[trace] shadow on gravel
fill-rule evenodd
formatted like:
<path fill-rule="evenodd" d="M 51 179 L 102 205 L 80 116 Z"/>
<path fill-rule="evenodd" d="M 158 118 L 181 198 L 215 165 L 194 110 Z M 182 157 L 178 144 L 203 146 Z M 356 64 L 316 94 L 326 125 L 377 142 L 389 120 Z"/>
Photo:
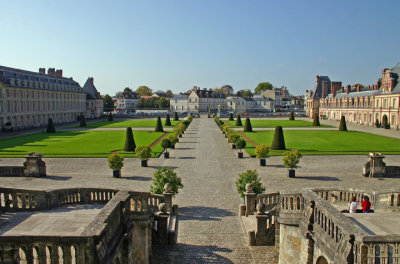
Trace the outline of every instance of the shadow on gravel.
<path fill-rule="evenodd" d="M 233 263 L 232 261 L 220 255 L 221 252 L 229 253 L 233 251 L 231 249 L 215 246 L 203 246 L 187 244 L 179 244 L 179 242 L 176 246 L 172 246 L 152 245 L 152 259 L 150 263 L 159 264 L 176 264 L 199 263 Z"/>
<path fill-rule="evenodd" d="M 311 180 L 328 181 L 342 181 L 339 178 L 326 176 L 297 176 L 294 178 L 303 179 Z"/>
<path fill-rule="evenodd" d="M 196 149 L 194 148 L 174 148 L 178 150 L 180 149 L 181 150 L 187 150 Z"/>
<path fill-rule="evenodd" d="M 73 177 L 63 176 L 45 176 L 47 177 L 43 177 L 43 179 L 55 180 L 60 181 L 66 181 L 71 179 Z"/>
<path fill-rule="evenodd" d="M 267 163 L 266 167 L 270 167 L 281 168 L 285 168 L 285 166 L 283 165 L 268 165 Z"/>
<path fill-rule="evenodd" d="M 234 214 L 228 210 L 216 208 L 215 207 L 195 206 L 190 206 L 192 207 L 187 207 L 179 208 L 179 220 L 189 220 L 210 221 L 220 221 L 222 217 L 230 216 L 234 216 Z"/>
<path fill-rule="evenodd" d="M 173 166 L 148 166 L 148 167 L 157 169 L 160 168 L 167 168 L 172 169 L 176 169 L 179 167 Z"/>
<path fill-rule="evenodd" d="M 178 159 L 195 159 L 195 157 L 178 157 Z"/>
<path fill-rule="evenodd" d="M 121 179 L 133 180 L 144 181 L 150 181 L 153 179 L 150 177 L 143 177 L 139 176 L 125 177 L 122 175 Z"/>

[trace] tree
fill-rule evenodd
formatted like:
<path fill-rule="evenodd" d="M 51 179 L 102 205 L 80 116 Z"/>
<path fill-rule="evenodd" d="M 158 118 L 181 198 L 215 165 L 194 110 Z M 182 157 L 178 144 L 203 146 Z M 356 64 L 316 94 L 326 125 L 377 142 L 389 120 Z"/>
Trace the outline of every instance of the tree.
<path fill-rule="evenodd" d="M 359 83 L 355 83 L 357 84 L 353 84 L 352 87 L 355 88 L 359 85 L 361 89 L 364 88 L 364 85 Z"/>
<path fill-rule="evenodd" d="M 242 126 L 241 118 L 240 115 L 237 115 L 236 126 Z"/>
<path fill-rule="evenodd" d="M 179 121 L 178 113 L 176 111 L 174 114 L 174 119 L 172 120 L 176 121 Z"/>
<path fill-rule="evenodd" d="M 246 117 L 244 129 L 244 132 L 253 132 L 251 123 L 249 118 L 247 117 Z"/>
<path fill-rule="evenodd" d="M 162 125 L 160 116 L 157 117 L 157 122 L 155 128 L 155 132 L 163 132 L 163 127 Z"/>
<path fill-rule="evenodd" d="M 105 112 L 111 112 L 113 111 L 115 106 L 114 105 L 114 101 L 111 97 L 110 95 L 106 94 L 103 98 L 103 108 Z"/>
<path fill-rule="evenodd" d="M 137 88 L 136 92 L 141 96 L 150 96 L 152 95 L 152 91 L 149 87 L 145 86 L 141 86 Z"/>
<path fill-rule="evenodd" d="M 56 133 L 56 131 L 51 117 L 50 119 L 49 117 L 48 121 L 47 130 L 46 128 L 46 133 Z"/>
<path fill-rule="evenodd" d="M 318 113 L 315 113 L 314 116 L 313 122 L 313 126 L 320 126 L 319 118 Z"/>
<path fill-rule="evenodd" d="M 262 92 L 262 91 L 271 90 L 273 89 L 273 85 L 271 83 L 267 82 L 263 82 L 259 83 L 255 89 L 254 93 L 256 94 Z"/>
<path fill-rule="evenodd" d="M 171 142 L 170 139 L 166 138 L 162 140 L 161 143 L 162 148 L 164 148 L 166 153 L 168 153 L 168 148 L 172 147 L 171 146 Z"/>
<path fill-rule="evenodd" d="M 240 150 L 246 147 L 246 141 L 244 139 L 240 138 L 235 142 L 235 143 L 237 150 L 238 148 L 240 153 L 242 151 Z"/>
<path fill-rule="evenodd" d="M 237 191 L 243 199 L 245 197 L 246 187 L 247 184 L 251 184 L 254 193 L 259 194 L 263 193 L 265 191 L 265 187 L 261 184 L 261 178 L 258 177 L 258 172 L 255 170 L 247 170 L 246 172 L 240 173 L 238 178 L 235 183 Z"/>
<path fill-rule="evenodd" d="M 111 112 L 109 112 L 108 117 L 108 121 L 113 121 L 113 117 Z"/>
<path fill-rule="evenodd" d="M 301 153 L 297 150 L 293 149 L 285 152 L 283 158 L 284 167 L 292 169 L 297 168 L 297 164 L 299 163 L 301 157 L 302 157 Z"/>
<path fill-rule="evenodd" d="M 284 150 L 286 149 L 285 144 L 285 142 L 282 128 L 281 126 L 277 126 L 275 129 L 275 131 L 273 141 L 271 145 L 271 149 L 274 150 Z"/>
<path fill-rule="evenodd" d="M 260 144 L 259 146 L 258 144 L 255 150 L 256 158 L 264 159 L 267 158 L 268 154 L 270 150 L 270 147 L 266 144 Z"/>
<path fill-rule="evenodd" d="M 171 90 L 167 90 L 166 93 L 166 97 L 171 98 L 174 96 L 173 92 Z"/>
<path fill-rule="evenodd" d="M 131 127 L 127 127 L 126 132 L 126 138 L 125 142 L 124 151 L 135 151 L 136 147 L 135 141 L 133 135 L 132 129 Z"/>
<path fill-rule="evenodd" d="M 159 108 L 162 109 L 169 109 L 170 105 L 169 99 L 165 98 L 166 97 L 161 97 L 159 100 Z"/>
<path fill-rule="evenodd" d="M 151 151 L 150 147 L 146 146 L 138 146 L 135 151 L 138 158 L 142 160 L 148 160 L 151 156 Z"/>
<path fill-rule="evenodd" d="M 171 126 L 171 123 L 169 114 L 167 114 L 166 119 L 164 125 L 167 126 Z"/>
<path fill-rule="evenodd" d="M 233 94 L 234 92 L 232 86 L 228 85 L 223 85 L 220 89 L 221 92 L 228 96 Z"/>
<path fill-rule="evenodd" d="M 339 131 L 347 131 L 347 127 L 345 119 L 345 116 L 341 116 L 340 124 L 339 127 Z"/>
<path fill-rule="evenodd" d="M 248 90 L 239 90 L 236 94 L 236 96 L 243 97 L 253 97 L 253 92 L 252 94 L 251 90 L 250 90 L 246 89 Z"/>
<path fill-rule="evenodd" d="M 127 87 L 123 90 L 123 94 L 126 95 L 134 92 L 128 87 Z"/>
<path fill-rule="evenodd" d="M 108 158 L 108 164 L 110 169 L 115 170 L 121 170 L 124 164 L 124 158 L 120 155 L 116 153 L 112 153 Z"/>
<path fill-rule="evenodd" d="M 167 183 L 171 185 L 172 189 L 171 191 L 175 194 L 178 194 L 178 189 L 183 188 L 184 186 L 180 177 L 177 176 L 177 175 L 172 169 L 168 168 L 159 168 L 154 172 L 152 185 L 150 187 L 150 192 L 154 193 L 155 194 L 163 194 L 164 190 L 164 187 Z"/>

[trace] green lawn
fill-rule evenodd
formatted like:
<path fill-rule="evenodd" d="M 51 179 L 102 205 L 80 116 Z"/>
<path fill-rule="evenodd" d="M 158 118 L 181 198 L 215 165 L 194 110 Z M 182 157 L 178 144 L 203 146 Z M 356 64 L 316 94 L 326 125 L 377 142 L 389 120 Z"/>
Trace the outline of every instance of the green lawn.
<path fill-rule="evenodd" d="M 332 155 L 368 154 L 370 152 L 380 152 L 384 154 L 400 154 L 400 139 L 391 138 L 372 134 L 354 131 L 349 131 L 345 132 L 328 130 L 324 131 L 318 130 L 286 130 L 284 133 L 286 148 L 298 149 L 303 155 Z M 274 131 L 258 131 L 256 132 L 249 132 L 243 133 L 250 139 L 257 144 L 266 144 L 271 145 L 273 139 Z M 255 147 L 247 142 L 247 146 L 245 150 L 251 155 L 254 156 Z M 274 151 L 270 150 L 270 156 L 282 155 L 284 151 Z"/>
<path fill-rule="evenodd" d="M 111 121 L 101 121 L 93 123 L 89 123 L 88 122 L 87 127 L 94 128 L 103 127 L 107 128 L 116 127 L 155 127 L 156 125 L 156 119 L 138 119 L 136 120 L 131 120 Z M 171 123 L 172 127 L 181 121 L 175 121 L 171 120 Z M 162 124 L 164 128 L 165 119 L 162 119 Z M 70 128 L 77 128 L 80 126 L 74 126 Z"/>
<path fill-rule="evenodd" d="M 300 120 L 275 120 L 271 119 L 267 120 L 250 120 L 253 128 L 267 128 L 279 126 L 286 127 L 313 127 L 312 122 Z M 237 127 L 236 124 L 236 119 L 233 121 L 224 120 L 224 122 L 229 122 L 232 126 L 233 127 Z M 321 127 L 331 127 L 333 126 L 325 125 L 321 124 Z M 245 123 L 245 118 L 240 119 L 242 120 L 243 127 Z"/>
<path fill-rule="evenodd" d="M 117 151 L 123 149 L 125 141 L 125 131 L 69 131 L 67 132 L 58 132 L 54 134 L 40 133 L 0 140 L 0 157 L 22 157 L 31 152 L 38 152 L 48 157 L 105 157 L 109 156 L 111 151 Z M 142 131 L 134 131 L 134 137 L 136 145 L 150 145 L 162 136 L 164 133 L 160 132 Z M 158 157 L 163 149 L 159 142 L 152 150 L 154 157 Z M 136 157 L 134 153 L 119 152 L 128 157 Z"/>

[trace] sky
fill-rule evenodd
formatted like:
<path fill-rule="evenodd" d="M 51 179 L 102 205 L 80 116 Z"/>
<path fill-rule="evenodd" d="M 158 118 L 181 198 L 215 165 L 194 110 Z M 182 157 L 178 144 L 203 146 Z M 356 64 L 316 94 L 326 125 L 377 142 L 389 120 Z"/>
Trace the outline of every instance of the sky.
<path fill-rule="evenodd" d="M 149 86 L 153 91 L 170 89 L 175 93 L 184 92 L 196 86 L 203 88 L 216 88 L 229 83 L 236 91 L 243 89 L 254 89 L 258 83 L 266 81 L 276 86 L 286 86 L 293 95 L 301 95 L 313 87 L 316 75 L 328 75 L 332 81 L 342 81 L 344 85 L 358 83 L 367 85 L 375 83 L 380 76 L 382 69 L 394 67 L 400 59 L 399 48 L 400 39 L 398 14 L 400 10 L 400 0 L 379 1 L 317 0 L 163 0 L 121 1 L 81 0 L 56 1 L 52 0 L 0 0 L 0 65 L 37 72 L 40 67 L 62 69 L 65 77 L 72 77 L 83 86 L 88 77 L 93 77 L 97 88 L 101 94 L 113 95 L 127 87 L 134 89 L 142 85 Z"/>

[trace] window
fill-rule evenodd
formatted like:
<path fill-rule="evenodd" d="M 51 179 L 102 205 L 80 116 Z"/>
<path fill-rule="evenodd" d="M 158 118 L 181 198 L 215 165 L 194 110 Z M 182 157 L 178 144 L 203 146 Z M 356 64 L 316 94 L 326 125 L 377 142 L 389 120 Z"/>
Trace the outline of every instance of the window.
<path fill-rule="evenodd" d="M 391 125 L 394 126 L 395 124 L 395 115 L 392 115 L 391 121 Z"/>

